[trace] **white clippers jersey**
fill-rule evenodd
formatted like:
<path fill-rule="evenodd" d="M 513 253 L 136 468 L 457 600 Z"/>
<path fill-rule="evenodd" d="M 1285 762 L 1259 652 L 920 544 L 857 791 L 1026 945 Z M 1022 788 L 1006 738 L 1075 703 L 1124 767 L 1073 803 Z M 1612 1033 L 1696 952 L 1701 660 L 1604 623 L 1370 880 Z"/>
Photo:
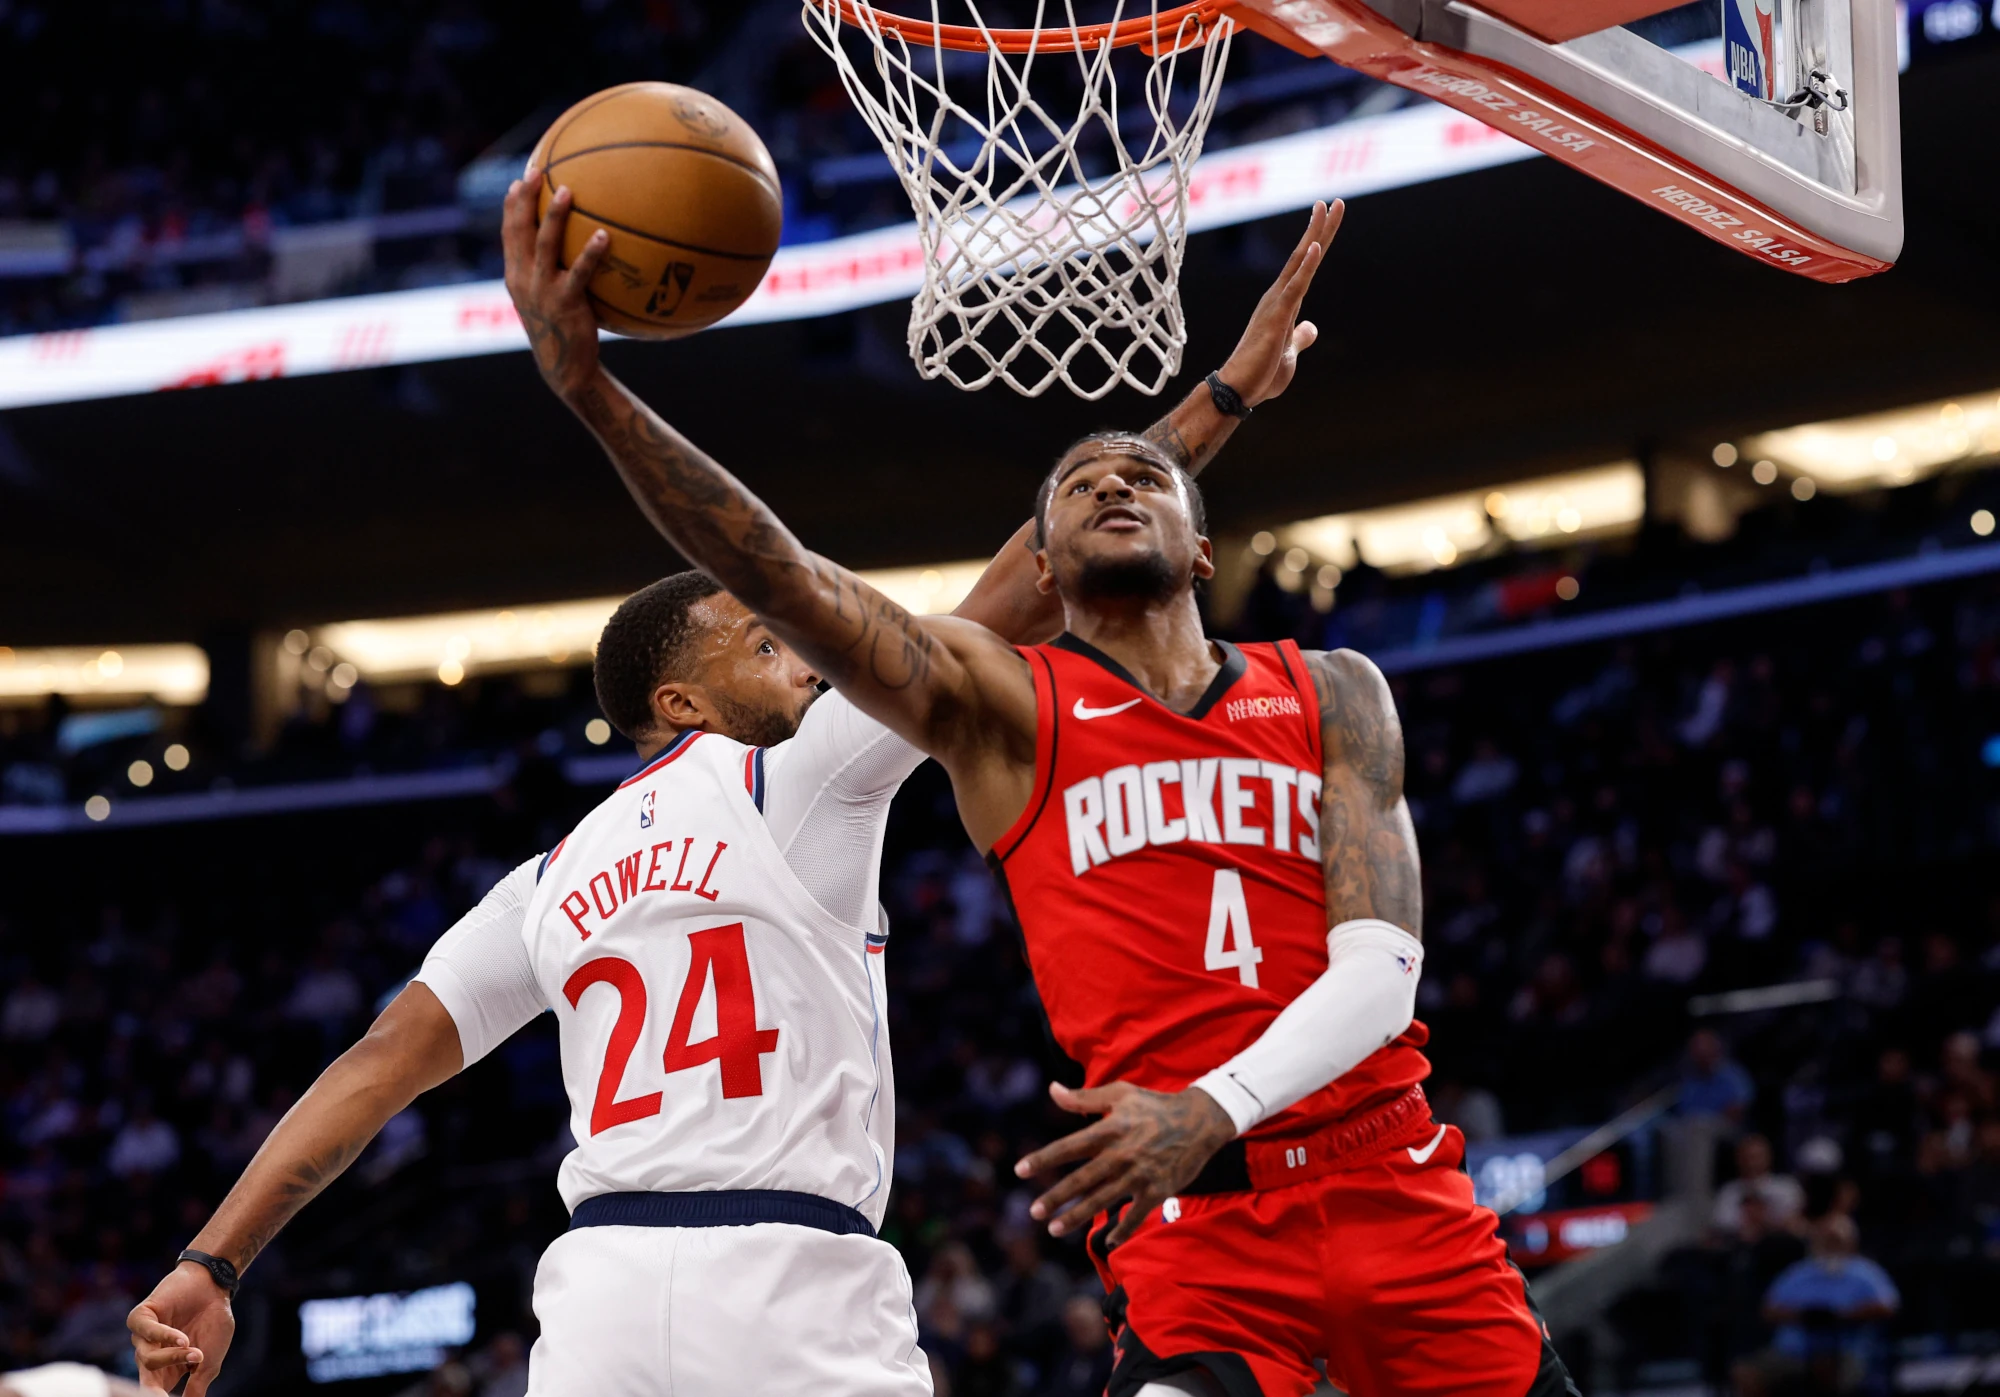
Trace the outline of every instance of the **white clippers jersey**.
<path fill-rule="evenodd" d="M 761 815 L 764 752 L 711 733 L 685 733 L 589 814 L 547 858 L 528 907 L 524 935 L 539 984 L 558 1019 L 562 1066 L 577 1147 L 564 1160 L 557 1184 L 568 1208 L 607 1192 L 781 1189 L 809 1193 L 857 1208 L 879 1227 L 884 1212 L 893 1147 L 894 1106 L 881 965 L 886 935 L 840 922 L 816 904 L 783 858 Z"/>

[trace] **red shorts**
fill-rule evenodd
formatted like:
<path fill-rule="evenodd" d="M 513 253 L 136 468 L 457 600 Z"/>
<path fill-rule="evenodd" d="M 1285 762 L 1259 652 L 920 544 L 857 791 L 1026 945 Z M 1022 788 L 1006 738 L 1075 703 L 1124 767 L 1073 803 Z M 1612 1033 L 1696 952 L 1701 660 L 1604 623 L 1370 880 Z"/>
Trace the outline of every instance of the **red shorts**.
<path fill-rule="evenodd" d="M 1508 1261 L 1493 1212 L 1474 1204 L 1472 1183 L 1462 1170 L 1464 1139 L 1456 1128 L 1434 1127 L 1414 1145 L 1398 1144 L 1345 1169 L 1288 1186 L 1169 1199 L 1126 1244 L 1104 1257 L 1105 1225 L 1093 1229 L 1091 1252 L 1110 1295 L 1105 1305 L 1117 1347 L 1110 1397 L 1193 1366 L 1206 1369 L 1231 1397 L 1303 1397 L 1325 1376 L 1351 1397 L 1526 1397 L 1575 1392 L 1529 1302 L 1523 1277 Z"/>

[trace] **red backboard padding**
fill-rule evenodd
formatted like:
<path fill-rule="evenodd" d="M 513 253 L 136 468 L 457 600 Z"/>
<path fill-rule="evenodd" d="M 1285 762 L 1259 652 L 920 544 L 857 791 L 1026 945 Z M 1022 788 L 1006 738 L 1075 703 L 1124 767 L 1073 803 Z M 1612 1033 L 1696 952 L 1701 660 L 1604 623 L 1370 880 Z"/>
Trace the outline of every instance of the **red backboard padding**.
<path fill-rule="evenodd" d="M 1479 7 L 1548 42 L 1561 42 L 1629 22 L 1676 7 L 1677 0 L 1581 0 L 1473 0 Z"/>

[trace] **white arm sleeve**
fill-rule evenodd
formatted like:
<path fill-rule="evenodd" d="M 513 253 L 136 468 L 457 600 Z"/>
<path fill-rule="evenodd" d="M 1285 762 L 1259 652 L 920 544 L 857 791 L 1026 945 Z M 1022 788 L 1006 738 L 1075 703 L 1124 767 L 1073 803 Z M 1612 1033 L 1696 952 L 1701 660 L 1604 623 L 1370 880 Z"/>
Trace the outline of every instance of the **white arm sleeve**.
<path fill-rule="evenodd" d="M 1208 1093 L 1230 1115 L 1239 1135 L 1342 1076 L 1405 1031 L 1412 1024 L 1423 955 L 1422 943 L 1400 928 L 1379 919 L 1342 922 L 1328 933 L 1329 965 L 1324 974 L 1290 1003 L 1251 1046 L 1193 1084 Z"/>
<path fill-rule="evenodd" d="M 813 702 L 794 737 L 767 750 L 765 816 L 772 834 L 788 864 L 822 909 L 850 926 L 876 927 L 880 864 L 888 807 L 895 793 L 926 756 L 836 692 L 829 692 Z"/>
<path fill-rule="evenodd" d="M 437 996 L 456 1026 L 466 1068 L 483 1057 L 547 1008 L 523 936 L 528 904 L 535 888 L 539 857 L 524 862 L 493 887 L 481 901 L 437 940 L 413 979 L 425 984 Z"/>

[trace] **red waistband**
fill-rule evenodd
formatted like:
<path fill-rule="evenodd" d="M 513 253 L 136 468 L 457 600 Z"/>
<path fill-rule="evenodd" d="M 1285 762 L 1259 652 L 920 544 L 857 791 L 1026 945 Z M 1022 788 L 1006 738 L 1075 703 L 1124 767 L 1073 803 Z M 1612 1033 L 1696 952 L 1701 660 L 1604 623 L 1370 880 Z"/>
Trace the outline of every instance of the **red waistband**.
<path fill-rule="evenodd" d="M 1384 1105 L 1332 1123 L 1308 1134 L 1266 1138 L 1253 1136 L 1233 1141 L 1217 1154 L 1196 1182 L 1181 1192 L 1188 1195 L 1278 1188 L 1319 1178 L 1363 1165 L 1398 1148 L 1430 1137 L 1436 1126 L 1421 1086 L 1413 1086 Z"/>
<path fill-rule="evenodd" d="M 1413 1085 L 1408 1091 L 1372 1111 L 1334 1123 L 1306 1136 L 1265 1140 L 1252 1136 L 1244 1140 L 1250 1184 L 1254 1189 L 1267 1189 L 1302 1182 L 1356 1167 L 1415 1140 L 1428 1137 L 1436 1127 L 1421 1085 Z"/>

